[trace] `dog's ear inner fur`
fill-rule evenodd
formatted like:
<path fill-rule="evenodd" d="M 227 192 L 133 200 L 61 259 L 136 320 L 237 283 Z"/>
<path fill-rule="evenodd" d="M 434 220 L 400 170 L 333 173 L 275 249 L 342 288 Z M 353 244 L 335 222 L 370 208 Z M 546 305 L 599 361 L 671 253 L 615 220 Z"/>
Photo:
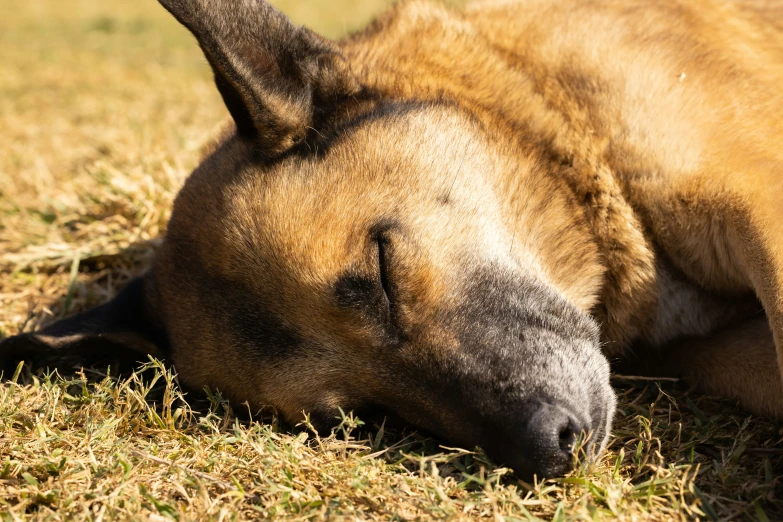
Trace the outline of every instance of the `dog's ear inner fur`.
<path fill-rule="evenodd" d="M 179 21 L 194 34 L 214 72 L 216 84 L 236 124 L 239 134 L 260 142 L 262 153 L 269 157 L 280 155 L 303 141 L 312 122 L 315 111 L 322 110 L 335 101 L 358 92 L 358 85 L 337 45 L 304 28 L 295 26 L 284 15 L 263 0 L 160 0 L 161 4 Z"/>
<path fill-rule="evenodd" d="M 155 316 L 149 293 L 148 282 L 139 277 L 127 285 L 112 301 L 70 318 L 61 320 L 37 332 L 22 334 L 0 341 L 0 368 L 7 370 L 21 360 L 38 364 L 52 359 L 66 356 L 89 360 L 94 358 L 105 359 L 116 358 L 126 360 L 131 357 L 139 361 L 145 360 L 147 354 L 163 358 L 168 350 L 168 340 L 164 330 Z"/>

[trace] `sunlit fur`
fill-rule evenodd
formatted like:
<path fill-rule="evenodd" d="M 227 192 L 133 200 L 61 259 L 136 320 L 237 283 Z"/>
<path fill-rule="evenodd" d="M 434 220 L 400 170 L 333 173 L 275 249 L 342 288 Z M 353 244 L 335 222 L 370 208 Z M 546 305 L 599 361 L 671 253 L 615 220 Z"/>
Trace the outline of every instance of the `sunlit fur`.
<path fill-rule="evenodd" d="M 165 348 L 187 385 L 217 387 L 235 401 L 274 406 L 292 421 L 309 411 L 326 423 L 342 408 L 379 406 L 459 444 L 511 444 L 506 428 L 529 413 L 529 402 L 539 396 L 570 409 L 591 432 L 598 451 L 606 443 L 614 407 L 606 361 L 645 359 L 648 369 L 684 376 L 706 391 L 737 399 L 753 412 L 783 418 L 783 392 L 775 361 L 783 363 L 783 195 L 783 3 L 779 1 L 677 0 L 486 0 L 457 11 L 427 1 L 404 1 L 360 33 L 334 45 L 294 27 L 263 3 L 243 2 L 263 9 L 256 22 L 276 30 L 247 32 L 272 39 L 261 58 L 216 29 L 243 26 L 219 0 L 198 0 L 200 14 L 218 22 L 193 26 L 238 126 L 229 128 L 187 182 L 177 200 L 165 242 L 137 300 L 167 341 Z M 7 353 L 75 347 L 79 338 L 107 340 L 147 352 L 161 347 L 150 335 L 109 321 L 120 309 L 108 309 L 43 334 L 10 340 Z M 326 53 L 330 59 L 289 70 L 232 69 L 224 64 L 270 64 L 281 56 L 293 60 L 304 49 Z M 264 97 L 270 84 L 278 98 L 298 107 L 291 126 Z M 517 462 L 522 469 L 547 474 L 563 467 L 537 467 L 528 455 Z M 188 3 L 162 1 L 188 26 Z M 267 125 L 307 130 L 301 144 L 290 132 L 270 133 Z M 378 266 L 379 255 L 388 256 L 388 273 Z"/>

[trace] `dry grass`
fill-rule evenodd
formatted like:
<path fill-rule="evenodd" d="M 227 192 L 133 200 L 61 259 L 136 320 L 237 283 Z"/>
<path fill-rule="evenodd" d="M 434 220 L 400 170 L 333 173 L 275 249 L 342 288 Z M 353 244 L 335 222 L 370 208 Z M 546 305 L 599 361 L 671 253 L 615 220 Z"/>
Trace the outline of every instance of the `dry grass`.
<path fill-rule="evenodd" d="M 557 519 L 783 519 L 783 434 L 777 425 L 750 417 L 726 404 L 691 396 L 677 384 L 617 381 L 620 406 L 611 447 L 598 464 L 580 469 L 567 478 L 533 485 L 522 483 L 478 453 L 449 449 L 414 433 L 388 432 L 347 416 L 332 437 L 324 438 L 280 424 L 272 416 L 259 423 L 246 413 L 237 417 L 219 395 L 190 393 L 186 400 L 171 371 L 152 361 L 145 371 L 122 377 L 105 377 L 98 368 L 66 377 L 25 372 L 0 387 L 0 514 L 6 519 L 205 519 L 228 520 L 275 516 L 293 519 L 351 518 L 407 519 L 434 518 Z M 127 279 L 144 271 L 167 220 L 172 198 L 197 158 L 199 149 L 226 115 L 195 43 L 151 0 L 0 1 L 0 284 L 0 338 L 109 299 Z M 328 2 L 292 0 L 280 3 L 293 17 L 335 37 L 358 25 L 383 5 L 383 0 Z"/>

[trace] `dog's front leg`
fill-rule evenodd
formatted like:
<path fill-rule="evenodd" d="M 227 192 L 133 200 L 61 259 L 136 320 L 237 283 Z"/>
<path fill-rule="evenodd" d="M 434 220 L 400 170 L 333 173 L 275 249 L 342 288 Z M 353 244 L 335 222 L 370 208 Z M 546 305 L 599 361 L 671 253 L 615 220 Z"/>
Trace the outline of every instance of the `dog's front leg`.
<path fill-rule="evenodd" d="M 774 161 L 771 169 L 768 161 L 756 163 L 745 157 L 735 165 L 714 166 L 695 173 L 638 181 L 630 185 L 639 202 L 643 216 L 657 243 L 672 262 L 691 279 L 703 287 L 732 299 L 744 292 L 753 291 L 763 305 L 777 352 L 776 358 L 768 358 L 767 364 L 777 363 L 778 375 L 783 369 L 783 226 L 783 170 Z M 769 379 L 749 379 L 745 385 L 725 388 L 730 395 L 743 394 L 742 402 L 753 411 L 773 411 L 783 420 L 783 394 L 778 381 L 770 383 Z M 759 335 L 728 334 L 733 340 L 715 340 L 714 348 L 726 358 L 755 358 L 761 353 Z M 705 376 L 707 371 L 729 372 L 728 365 L 705 365 L 700 371 L 699 382 L 723 382 L 724 376 Z M 709 345 L 699 345 L 702 353 Z M 725 389 L 720 384 L 715 390 Z M 729 356 L 730 349 L 737 352 Z"/>
<path fill-rule="evenodd" d="M 783 419 L 783 385 L 777 363 L 775 346 L 768 322 L 764 317 L 757 317 L 730 328 L 720 330 L 707 337 L 685 339 L 666 348 L 663 362 L 658 365 L 664 373 L 681 377 L 686 383 L 697 386 L 701 392 L 717 396 L 737 399 L 744 408 L 755 414 Z"/>

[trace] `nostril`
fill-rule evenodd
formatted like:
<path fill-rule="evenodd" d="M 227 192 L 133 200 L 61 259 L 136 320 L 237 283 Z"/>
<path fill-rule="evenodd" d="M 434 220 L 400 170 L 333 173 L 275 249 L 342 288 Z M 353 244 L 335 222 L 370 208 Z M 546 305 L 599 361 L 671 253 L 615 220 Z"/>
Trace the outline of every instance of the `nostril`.
<path fill-rule="evenodd" d="M 562 451 L 569 454 L 573 453 L 578 439 L 586 430 L 579 425 L 572 417 L 569 417 L 566 422 L 560 430 L 559 435 L 559 446 Z"/>
<path fill-rule="evenodd" d="M 559 436 L 559 444 L 561 451 L 569 453 L 573 451 L 577 436 L 576 432 L 573 430 L 570 421 L 565 427 L 561 429 Z"/>

